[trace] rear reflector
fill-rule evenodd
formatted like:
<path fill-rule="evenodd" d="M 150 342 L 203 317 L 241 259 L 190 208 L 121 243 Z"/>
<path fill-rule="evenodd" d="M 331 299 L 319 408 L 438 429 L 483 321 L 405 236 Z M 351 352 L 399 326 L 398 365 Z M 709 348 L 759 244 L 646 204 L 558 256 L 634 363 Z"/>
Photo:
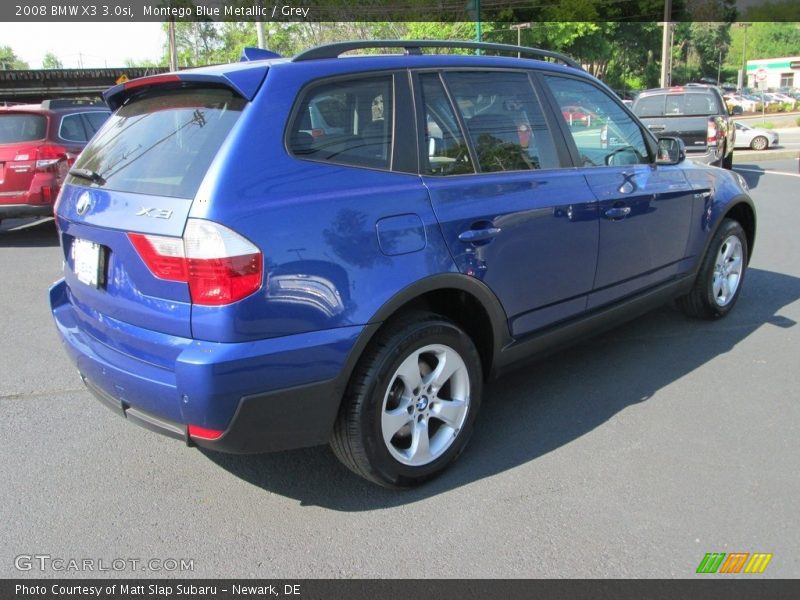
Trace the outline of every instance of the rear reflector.
<path fill-rule="evenodd" d="M 187 428 L 188 434 L 191 438 L 210 440 L 215 440 L 221 437 L 224 431 L 205 428 L 190 424 Z"/>
<path fill-rule="evenodd" d="M 263 261 L 262 254 L 256 246 L 235 232 L 217 223 L 196 219 L 188 219 L 183 237 L 179 238 L 129 232 L 128 237 L 139 255 L 153 275 L 161 279 L 188 283 L 192 302 L 201 305 L 223 305 L 238 301 L 259 289 L 261 285 Z"/>

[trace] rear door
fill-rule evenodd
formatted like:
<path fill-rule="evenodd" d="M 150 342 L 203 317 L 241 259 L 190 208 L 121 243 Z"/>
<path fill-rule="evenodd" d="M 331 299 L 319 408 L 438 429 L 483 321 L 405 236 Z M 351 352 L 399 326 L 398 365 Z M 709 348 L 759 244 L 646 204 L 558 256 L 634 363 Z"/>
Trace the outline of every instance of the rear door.
<path fill-rule="evenodd" d="M 680 166 L 656 166 L 640 125 L 609 93 L 588 80 L 554 74 L 541 77 L 557 107 L 572 103 L 577 97 L 590 104 L 601 117 L 593 128 L 576 128 L 563 121 L 560 126 L 568 132 L 575 161 L 599 203 L 599 254 L 593 292 L 588 303 L 589 309 L 614 301 L 667 280 L 678 272 L 686 255 L 692 216 L 693 192 Z"/>
<path fill-rule="evenodd" d="M 109 118 L 75 163 L 57 206 L 57 216 L 65 262 L 65 277 L 73 304 L 79 308 L 85 327 L 97 337 L 120 350 L 127 351 L 123 324 L 129 324 L 163 333 L 189 338 L 191 305 L 187 283 L 157 278 L 134 249 L 129 233 L 140 233 L 181 238 L 194 197 L 214 157 L 244 108 L 246 101 L 231 90 L 219 87 L 197 87 L 173 88 L 157 86 L 134 97 Z"/>
<path fill-rule="evenodd" d="M 596 269 L 598 238 L 597 203 L 584 177 L 573 170 L 561 168 L 569 159 L 552 137 L 552 116 L 546 116 L 527 72 L 517 71 L 420 72 L 416 78 L 421 119 L 420 144 L 423 178 L 450 251 L 460 271 L 483 281 L 494 291 L 507 313 L 512 336 L 520 336 L 552 323 L 584 312 Z"/>

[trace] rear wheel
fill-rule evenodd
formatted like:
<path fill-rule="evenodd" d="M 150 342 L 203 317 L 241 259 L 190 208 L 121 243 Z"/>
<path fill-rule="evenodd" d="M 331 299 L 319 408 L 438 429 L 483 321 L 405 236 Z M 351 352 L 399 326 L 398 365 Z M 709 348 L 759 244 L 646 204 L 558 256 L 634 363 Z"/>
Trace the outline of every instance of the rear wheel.
<path fill-rule="evenodd" d="M 731 311 L 739 296 L 744 279 L 748 258 L 747 238 L 740 224 L 732 219 L 725 219 L 714 236 L 705 256 L 693 288 L 687 295 L 678 298 L 677 303 L 683 312 L 692 317 L 707 319 L 717 319 L 725 316 Z"/>
<path fill-rule="evenodd" d="M 353 472 L 375 483 L 388 487 L 407 487 L 421 483 L 439 474 L 459 456 L 469 439 L 480 403 L 482 387 L 482 373 L 479 355 L 471 339 L 457 326 L 443 317 L 430 313 L 414 312 L 399 318 L 379 333 L 356 367 L 334 430 L 331 446 L 338 459 Z"/>
<path fill-rule="evenodd" d="M 762 136 L 756 136 L 751 142 L 750 147 L 754 150 L 764 150 L 768 148 L 768 141 L 766 137 Z"/>

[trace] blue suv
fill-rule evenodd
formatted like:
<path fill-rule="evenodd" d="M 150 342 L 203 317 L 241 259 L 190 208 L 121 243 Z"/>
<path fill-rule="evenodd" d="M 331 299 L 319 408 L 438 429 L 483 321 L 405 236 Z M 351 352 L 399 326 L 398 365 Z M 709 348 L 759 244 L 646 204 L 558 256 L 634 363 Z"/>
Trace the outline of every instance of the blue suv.
<path fill-rule="evenodd" d="M 755 211 L 743 179 L 735 173 L 688 162 L 680 139 L 654 137 L 611 91 L 569 58 L 544 50 L 468 42 L 380 41 L 323 45 L 288 59 L 247 50 L 242 62 L 137 79 L 112 88 L 104 95 L 113 113 L 75 163 L 57 202 L 57 222 L 64 259 L 64 277 L 49 290 L 57 329 L 86 386 L 104 403 L 126 419 L 193 445 L 224 452 L 255 453 L 329 443 L 342 462 L 357 474 L 386 487 L 412 486 L 440 473 L 462 452 L 475 425 L 484 382 L 525 360 L 674 299 L 691 316 L 716 320 L 731 311 L 740 293 L 755 236 Z M 343 53 L 368 47 L 403 49 L 403 53 L 341 57 Z M 430 53 L 435 47 L 481 48 L 483 55 Z M 577 106 L 592 119 L 569 120 L 563 116 Z"/>

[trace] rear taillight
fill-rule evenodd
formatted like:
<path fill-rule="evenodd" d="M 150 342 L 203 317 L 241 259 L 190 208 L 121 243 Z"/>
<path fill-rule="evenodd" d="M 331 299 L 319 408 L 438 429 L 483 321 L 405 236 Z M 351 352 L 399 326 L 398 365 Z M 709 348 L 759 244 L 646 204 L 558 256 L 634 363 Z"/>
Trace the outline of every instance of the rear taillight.
<path fill-rule="evenodd" d="M 261 285 L 263 265 L 262 254 L 256 246 L 235 232 L 217 223 L 196 219 L 188 219 L 183 237 L 179 238 L 129 232 L 128 237 L 142 259 L 153 274 L 161 279 L 188 283 L 192 303 L 202 305 L 223 305 L 238 301 L 259 289 Z"/>
<path fill-rule="evenodd" d="M 707 131 L 707 145 L 712 146 L 716 146 L 718 142 L 718 131 L 716 122 L 714 118 L 710 118 L 708 122 Z"/>
<path fill-rule="evenodd" d="M 37 148 L 36 153 L 36 171 L 47 171 L 57 167 L 60 162 L 67 160 L 67 152 L 66 148 L 57 145 L 45 144 Z"/>

